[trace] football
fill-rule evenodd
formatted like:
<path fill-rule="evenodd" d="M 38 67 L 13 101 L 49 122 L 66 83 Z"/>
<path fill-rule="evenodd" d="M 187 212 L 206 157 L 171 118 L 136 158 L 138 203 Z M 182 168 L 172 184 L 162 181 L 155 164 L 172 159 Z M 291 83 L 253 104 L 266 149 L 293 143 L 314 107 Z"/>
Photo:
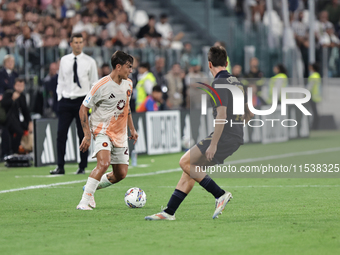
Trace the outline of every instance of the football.
<path fill-rule="evenodd" d="M 146 203 L 146 196 L 145 192 L 142 189 L 135 187 L 131 188 L 125 193 L 125 199 L 124 197 L 125 203 L 126 205 L 131 208 L 139 208 L 143 207 Z"/>

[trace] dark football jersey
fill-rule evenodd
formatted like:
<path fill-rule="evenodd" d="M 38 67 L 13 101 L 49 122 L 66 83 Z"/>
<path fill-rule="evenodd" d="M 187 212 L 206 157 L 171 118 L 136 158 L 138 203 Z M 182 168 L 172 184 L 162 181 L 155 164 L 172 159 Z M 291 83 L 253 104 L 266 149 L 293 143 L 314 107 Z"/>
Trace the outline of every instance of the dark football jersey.
<path fill-rule="evenodd" d="M 217 107 L 222 105 L 227 107 L 227 119 L 228 123 L 225 124 L 223 132 L 220 139 L 224 140 L 222 139 L 233 137 L 242 143 L 243 143 L 243 126 L 242 115 L 233 115 L 233 98 L 232 94 L 229 89 L 223 88 L 215 88 L 216 84 L 226 84 L 236 86 L 243 92 L 244 98 L 244 103 L 248 102 L 247 101 L 247 95 L 244 87 L 242 83 L 235 77 L 228 72 L 223 70 L 217 73 L 213 82 L 212 86 L 216 91 L 220 97 L 221 103 L 215 96 L 217 105 L 213 101 L 211 98 L 211 105 L 213 105 L 213 113 L 214 119 L 216 119 L 217 113 Z"/>

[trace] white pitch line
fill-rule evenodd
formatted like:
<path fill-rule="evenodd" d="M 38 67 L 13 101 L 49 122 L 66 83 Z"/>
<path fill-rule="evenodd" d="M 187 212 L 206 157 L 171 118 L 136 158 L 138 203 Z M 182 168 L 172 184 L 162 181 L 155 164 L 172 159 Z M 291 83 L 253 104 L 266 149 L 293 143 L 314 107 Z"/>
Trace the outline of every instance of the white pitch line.
<path fill-rule="evenodd" d="M 311 155 L 323 153 L 340 151 L 340 147 L 337 147 L 333 148 L 323 149 L 317 150 L 300 152 L 288 153 L 286 154 L 269 156 L 257 158 L 253 158 L 237 160 L 225 162 L 224 165 L 238 164 L 243 163 L 249 163 L 268 160 L 285 158 L 292 157 L 307 155 Z"/>
<path fill-rule="evenodd" d="M 232 161 L 227 162 L 226 164 L 233 164 L 248 163 L 275 159 L 292 157 L 304 155 L 311 155 L 330 152 L 340 151 L 340 147 L 337 147 L 333 148 L 323 149 L 310 151 L 291 153 L 264 157 L 256 158 L 245 159 Z M 55 186 L 65 185 L 84 182 L 86 181 L 86 179 L 84 180 L 80 180 L 67 182 L 55 183 L 56 184 L 41 185 L 31 186 L 20 188 L 0 191 L 0 194 L 18 191 L 29 190 L 34 189 L 47 188 Z M 132 174 L 126 176 L 128 177 L 139 177 L 155 175 L 168 173 L 181 171 L 181 168 L 174 168 L 176 169 L 162 170 L 154 172 L 153 172 L 137 174 Z M 306 185 L 306 187 L 311 187 L 311 185 Z M 275 187 L 280 187 L 278 186 L 272 186 Z M 244 187 L 248 187 L 248 186 L 242 186 Z M 299 186 L 303 186 L 305 185 L 301 185 Z M 250 186 L 249 187 L 253 187 L 254 186 Z M 330 187 L 334 187 L 336 186 L 332 186 Z"/>
<path fill-rule="evenodd" d="M 78 181 L 73 181 L 57 183 L 45 185 L 39 185 L 31 186 L 20 188 L 15 189 L 5 190 L 0 191 L 0 194 L 5 193 L 13 192 L 18 191 L 29 190 L 34 189 L 47 188 L 56 186 L 72 184 L 79 183 L 86 181 L 87 180 L 76 180 Z"/>
<path fill-rule="evenodd" d="M 340 187 L 340 185 L 334 184 L 336 185 L 263 185 L 255 186 L 257 185 L 251 186 L 236 186 L 222 185 L 219 187 L 224 188 L 309 188 L 329 188 Z M 176 188 L 176 186 L 158 186 L 158 188 Z M 199 186 L 195 186 L 194 188 L 200 188 Z"/>

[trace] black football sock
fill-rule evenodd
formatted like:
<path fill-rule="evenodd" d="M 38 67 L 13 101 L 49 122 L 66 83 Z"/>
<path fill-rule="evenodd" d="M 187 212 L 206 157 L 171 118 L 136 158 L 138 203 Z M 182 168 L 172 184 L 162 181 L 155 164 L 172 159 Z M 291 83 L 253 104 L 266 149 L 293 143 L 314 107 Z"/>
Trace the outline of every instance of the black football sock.
<path fill-rule="evenodd" d="M 172 195 L 167 205 L 167 207 L 164 211 L 169 214 L 173 216 L 180 205 L 187 195 L 187 194 L 177 189 L 176 188 Z"/>
<path fill-rule="evenodd" d="M 209 192 L 216 198 L 218 198 L 225 194 L 225 191 L 220 188 L 210 177 L 211 176 L 206 175 L 202 181 L 199 184 Z"/>

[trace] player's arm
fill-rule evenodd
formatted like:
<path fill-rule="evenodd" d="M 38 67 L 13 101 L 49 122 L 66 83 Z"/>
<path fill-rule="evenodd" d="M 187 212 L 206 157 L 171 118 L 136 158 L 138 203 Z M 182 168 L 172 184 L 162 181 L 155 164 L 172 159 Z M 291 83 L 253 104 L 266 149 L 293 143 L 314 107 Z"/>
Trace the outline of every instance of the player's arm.
<path fill-rule="evenodd" d="M 91 134 L 89 126 L 88 117 L 88 112 L 90 108 L 87 107 L 83 104 L 82 104 L 79 111 L 80 120 L 82 128 L 84 133 L 84 137 L 80 146 L 80 151 L 84 152 L 87 151 L 90 146 L 91 142 Z"/>
<path fill-rule="evenodd" d="M 205 154 L 208 161 L 211 161 L 215 154 L 217 149 L 217 144 L 220 138 L 224 128 L 225 123 L 221 121 L 219 122 L 222 124 L 217 124 L 215 125 L 215 129 L 212 138 L 211 143 L 207 150 Z M 216 119 L 221 120 L 226 120 L 227 116 L 227 107 L 225 106 L 220 106 L 215 110 L 217 110 L 217 114 Z"/>
<path fill-rule="evenodd" d="M 246 102 L 244 106 L 245 112 L 243 116 L 243 118 L 247 124 L 254 116 L 254 114 L 250 111 L 247 103 Z"/>
<path fill-rule="evenodd" d="M 131 136 L 130 135 L 129 140 L 133 139 L 134 141 L 133 145 L 134 144 L 137 142 L 138 136 L 138 135 L 136 131 L 133 123 L 131 111 L 130 107 L 129 106 L 128 121 L 128 126 L 130 130 Z"/>

